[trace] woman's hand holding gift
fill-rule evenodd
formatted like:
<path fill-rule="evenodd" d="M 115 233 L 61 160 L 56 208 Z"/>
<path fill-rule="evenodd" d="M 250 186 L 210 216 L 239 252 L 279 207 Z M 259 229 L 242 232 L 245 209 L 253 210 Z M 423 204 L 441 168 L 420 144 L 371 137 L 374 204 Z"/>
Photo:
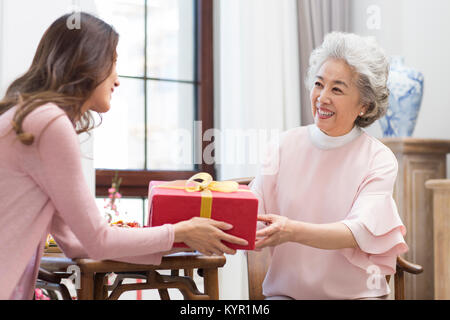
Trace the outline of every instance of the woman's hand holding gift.
<path fill-rule="evenodd" d="M 265 247 L 269 247 L 276 246 L 283 243 L 287 242 L 292 241 L 293 231 L 292 225 L 292 221 L 286 217 L 278 215 L 272 214 L 267 214 L 265 215 L 258 216 L 258 221 L 264 222 L 266 226 L 256 232 L 256 236 L 257 240 L 255 245 L 256 249 L 261 249 Z"/>
<path fill-rule="evenodd" d="M 340 222 L 322 224 L 308 223 L 289 219 L 283 216 L 274 214 L 258 215 L 258 221 L 265 222 L 267 226 L 257 231 L 256 235 L 257 239 L 255 246 L 256 250 L 266 247 L 276 246 L 286 242 L 294 242 L 320 249 L 330 250 L 334 250 L 346 248 L 358 248 L 358 244 L 349 228 L 344 223 Z"/>
<path fill-rule="evenodd" d="M 174 243 L 182 242 L 190 247 L 208 256 L 214 254 L 218 255 L 227 254 L 235 254 L 236 250 L 227 247 L 222 241 L 244 246 L 249 243 L 245 240 L 226 233 L 224 231 L 230 230 L 234 227 L 227 223 L 218 221 L 211 219 L 195 217 L 189 220 L 180 222 L 174 225 L 175 233 Z"/>

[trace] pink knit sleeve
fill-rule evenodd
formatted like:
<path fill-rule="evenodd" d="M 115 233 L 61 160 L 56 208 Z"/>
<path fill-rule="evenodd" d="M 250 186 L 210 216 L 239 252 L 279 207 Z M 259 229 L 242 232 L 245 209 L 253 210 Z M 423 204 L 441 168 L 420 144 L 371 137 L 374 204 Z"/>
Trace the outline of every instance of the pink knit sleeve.
<path fill-rule="evenodd" d="M 359 246 L 357 249 L 342 249 L 341 252 L 351 263 L 366 270 L 371 266 L 376 265 L 382 274 L 394 274 L 396 269 L 396 259 L 398 255 L 405 253 L 408 249 L 403 237 L 406 233 L 406 229 L 399 216 L 396 205 L 392 197 L 393 188 L 397 173 L 397 162 L 394 156 L 389 152 L 380 152 L 374 159 L 371 170 L 359 189 L 358 194 L 349 214 L 343 222 L 352 232 L 355 239 Z"/>
<path fill-rule="evenodd" d="M 50 232 L 52 236 L 68 258 L 88 258 L 88 253 L 81 243 L 69 227 L 60 216 L 58 212 L 56 212 L 53 217 L 52 223 L 51 227 Z"/>
<path fill-rule="evenodd" d="M 89 258 L 89 254 L 75 235 L 72 231 L 64 222 L 59 216 L 59 214 L 55 214 L 50 232 L 57 243 L 67 257 L 72 259 L 79 258 Z M 158 253 L 136 256 L 116 258 L 112 260 L 129 263 L 142 264 L 159 264 L 161 260 L 163 252 L 158 252 Z"/>
<path fill-rule="evenodd" d="M 70 121 L 66 116 L 60 116 L 46 126 L 43 131 L 39 134 L 35 149 L 35 163 L 28 163 L 27 167 L 31 176 L 49 197 L 57 212 L 52 226 L 52 230 L 58 243 L 71 257 L 86 255 L 90 258 L 99 260 L 108 259 L 119 260 L 125 257 L 139 257 L 143 259 L 142 263 L 160 263 L 162 252 L 166 252 L 172 248 L 174 237 L 173 225 L 166 225 L 154 228 L 130 229 L 110 227 L 101 215 L 98 209 L 94 198 L 90 193 L 82 172 L 81 157 L 78 138 Z M 135 263 L 140 259 L 134 259 Z"/>

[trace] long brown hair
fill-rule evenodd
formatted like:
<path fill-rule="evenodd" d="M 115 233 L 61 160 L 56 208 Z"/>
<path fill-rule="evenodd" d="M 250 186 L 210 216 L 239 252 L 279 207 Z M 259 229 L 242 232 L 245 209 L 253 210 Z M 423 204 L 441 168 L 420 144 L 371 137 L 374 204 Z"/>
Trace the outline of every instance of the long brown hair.
<path fill-rule="evenodd" d="M 95 123 L 94 118 L 90 111 L 82 113 L 82 107 L 94 91 L 110 74 L 114 63 L 119 36 L 112 26 L 92 15 L 82 12 L 67 14 L 57 19 L 45 32 L 39 44 L 31 66 L 27 72 L 12 83 L 7 90 L 5 96 L 0 102 L 0 116 L 13 107 L 18 106 L 14 116 L 12 126 L 21 142 L 26 145 L 31 145 L 34 140 L 33 135 L 23 131 L 22 125 L 26 116 L 39 107 L 50 102 L 54 103 L 64 110 L 75 127 L 78 134 L 94 129 Z M 79 15 L 80 23 L 79 28 L 68 28 L 68 22 L 74 14 Z"/>

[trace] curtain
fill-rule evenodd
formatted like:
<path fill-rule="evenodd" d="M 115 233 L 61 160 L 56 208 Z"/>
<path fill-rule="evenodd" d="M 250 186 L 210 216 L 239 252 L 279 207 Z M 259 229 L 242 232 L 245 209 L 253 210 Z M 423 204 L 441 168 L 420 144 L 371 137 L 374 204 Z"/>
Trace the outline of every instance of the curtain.
<path fill-rule="evenodd" d="M 311 112 L 309 97 L 309 92 L 305 86 L 305 80 L 309 64 L 309 57 L 314 48 L 318 47 L 323 41 L 325 35 L 330 32 L 335 31 L 341 31 L 348 32 L 350 28 L 350 7 L 349 0 L 297 0 L 298 22 L 298 31 L 300 63 L 300 79 L 301 113 L 302 125 L 307 125 L 314 122 Z"/>
<path fill-rule="evenodd" d="M 234 178 L 256 174 L 259 165 L 244 155 L 245 147 L 240 148 L 226 131 L 234 130 L 237 135 L 241 129 L 243 134 L 263 134 L 273 130 L 283 131 L 300 125 L 299 65 L 296 5 L 295 0 L 220 0 L 215 11 L 221 20 L 216 25 L 216 29 L 215 84 L 215 125 L 222 133 L 217 149 L 216 161 L 220 178 Z"/>
<path fill-rule="evenodd" d="M 255 176 L 260 166 L 261 155 L 266 143 L 278 133 L 300 125 L 300 92 L 299 67 L 296 0 L 215 0 L 215 15 L 215 127 L 217 131 L 214 137 L 217 174 L 220 180 L 233 178 Z M 247 270 L 245 258 L 242 251 L 234 256 L 227 256 L 227 264 L 220 272 L 220 299 L 248 299 L 247 278 Z"/>

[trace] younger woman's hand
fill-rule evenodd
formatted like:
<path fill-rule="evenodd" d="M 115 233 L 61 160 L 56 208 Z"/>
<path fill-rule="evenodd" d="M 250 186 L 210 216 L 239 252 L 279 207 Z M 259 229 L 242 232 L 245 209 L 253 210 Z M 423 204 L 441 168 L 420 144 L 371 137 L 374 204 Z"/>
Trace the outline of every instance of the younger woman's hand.
<path fill-rule="evenodd" d="M 265 222 L 267 226 L 261 229 L 256 232 L 256 236 L 257 240 L 255 244 L 255 249 L 259 250 L 265 247 L 273 247 L 292 240 L 293 232 L 291 225 L 291 221 L 286 217 L 278 215 L 270 214 L 262 215 L 257 217 L 257 221 Z"/>
<path fill-rule="evenodd" d="M 233 244 L 245 246 L 249 243 L 245 240 L 226 233 L 224 231 L 230 230 L 234 227 L 227 223 L 218 221 L 211 219 L 195 217 L 190 220 L 180 222 L 174 225 L 175 233 L 174 243 L 182 242 L 205 255 L 210 255 L 214 254 L 218 255 L 229 254 L 235 254 L 236 250 L 230 248 L 221 242 L 226 241 Z"/>

